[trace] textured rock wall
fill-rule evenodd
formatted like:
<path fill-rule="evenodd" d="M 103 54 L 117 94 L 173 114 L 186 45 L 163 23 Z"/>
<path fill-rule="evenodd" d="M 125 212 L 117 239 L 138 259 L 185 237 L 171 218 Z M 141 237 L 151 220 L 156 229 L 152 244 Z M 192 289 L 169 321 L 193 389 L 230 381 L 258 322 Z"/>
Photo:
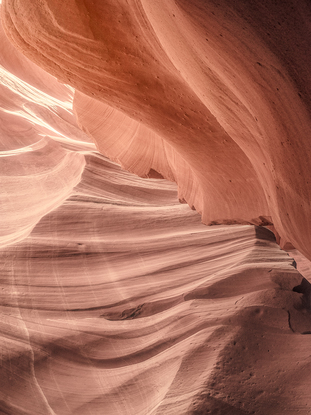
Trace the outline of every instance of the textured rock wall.
<path fill-rule="evenodd" d="M 8 415 L 179 415 L 184 414 L 277 415 L 310 414 L 310 293 L 310 283 L 297 271 L 295 261 L 277 246 L 272 233 L 262 227 L 238 224 L 231 226 L 203 226 L 200 216 L 181 201 L 186 201 L 200 212 L 206 223 L 238 222 L 273 223 L 284 242 L 290 240 L 301 250 L 293 252 L 301 272 L 310 277 L 310 263 L 300 252 L 310 255 L 309 119 L 310 58 L 308 40 L 310 17 L 306 1 L 274 3 L 270 2 L 158 1 L 22 1 L 2 1 L 2 20 L 7 36 L 24 54 L 56 76 L 61 82 L 27 59 L 11 45 L 0 28 L 0 413 Z M 137 175 L 123 171 L 114 161 Z"/>
<path fill-rule="evenodd" d="M 180 197 L 200 211 L 204 222 L 229 220 L 252 221 L 260 216 L 271 217 L 284 244 L 289 241 L 304 254 L 310 257 L 310 82 L 310 3 L 303 0 L 278 3 L 250 1 L 184 1 L 105 0 L 60 2 L 55 0 L 4 0 L 2 7 L 2 20 L 10 40 L 30 58 L 61 80 L 76 88 L 75 111 L 81 125 L 95 140 L 100 151 L 119 161 L 129 170 L 144 175 L 151 169 L 159 171 L 163 176 L 177 181 Z"/>

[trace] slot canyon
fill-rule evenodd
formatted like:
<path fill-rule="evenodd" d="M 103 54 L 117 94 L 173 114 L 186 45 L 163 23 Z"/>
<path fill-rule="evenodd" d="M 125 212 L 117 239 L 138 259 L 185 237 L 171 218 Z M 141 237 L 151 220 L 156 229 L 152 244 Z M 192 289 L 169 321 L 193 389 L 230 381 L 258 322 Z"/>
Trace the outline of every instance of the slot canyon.
<path fill-rule="evenodd" d="M 305 0 L 0 0 L 0 297 L 0 415 L 311 415 L 311 178 L 311 2 Z"/>

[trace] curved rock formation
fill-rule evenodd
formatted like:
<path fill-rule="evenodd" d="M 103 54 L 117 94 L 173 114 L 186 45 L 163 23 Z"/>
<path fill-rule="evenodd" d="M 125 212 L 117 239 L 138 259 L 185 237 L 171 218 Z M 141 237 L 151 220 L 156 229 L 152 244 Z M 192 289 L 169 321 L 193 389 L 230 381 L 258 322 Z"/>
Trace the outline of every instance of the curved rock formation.
<path fill-rule="evenodd" d="M 251 221 L 261 216 L 270 217 L 283 241 L 291 241 L 294 246 L 310 258 L 310 199 L 311 195 L 310 172 L 310 53 L 308 40 L 310 36 L 310 4 L 306 1 L 288 1 L 276 5 L 269 2 L 237 1 L 179 1 L 120 0 L 68 1 L 60 5 L 58 0 L 4 0 L 2 16 L 6 31 L 11 41 L 31 59 L 65 83 L 70 84 L 91 98 L 77 98 L 76 112 L 82 125 L 94 138 L 100 151 L 120 161 L 131 171 L 144 174 L 155 166 L 164 177 L 174 178 L 178 181 L 180 197 L 201 212 L 204 223 L 224 220 Z M 145 161 L 135 162 L 136 143 L 143 136 L 145 149 L 138 154 Z M 120 120 L 132 130 L 127 136 L 117 131 Z M 119 146 L 111 146 L 110 134 L 118 138 Z M 132 144 L 134 156 L 121 154 L 124 147 L 129 152 Z M 92 114 L 84 113 L 87 106 L 92 107 Z M 94 120 L 95 113 L 98 120 L 95 129 Z M 109 132 L 105 121 L 109 117 Z M 150 140 L 155 144 L 149 149 Z"/>
<path fill-rule="evenodd" d="M 310 380 L 310 284 L 294 269 L 294 261 L 276 244 L 269 230 L 244 225 L 207 227 L 201 224 L 197 214 L 178 202 L 174 185 L 163 180 L 143 179 L 130 175 L 98 154 L 85 154 L 86 164 L 82 178 L 65 203 L 42 218 L 29 237 L 0 251 L 1 279 L 1 365 L 0 412 L 11 415 L 34 413 L 40 415 L 135 414 L 222 414 L 245 415 L 253 412 L 261 415 L 308 414 L 311 406 L 309 391 Z"/>
<path fill-rule="evenodd" d="M 82 141 L 89 141 L 88 137 L 77 127 L 75 119 L 72 113 L 72 89 L 60 84 L 54 78 L 26 59 L 10 45 L 1 28 L 0 31 L 1 52 L 0 57 L 0 92 L 1 96 L 0 113 L 0 129 L 1 133 L 0 146 L 0 212 L 1 216 L 0 231 L 0 247 L 22 240 L 28 236 L 34 227 L 44 215 L 63 203 L 70 194 L 74 186 L 79 183 L 85 165 L 84 156 L 80 153 L 83 149 Z M 67 148 L 76 148 L 77 142 L 81 151 L 73 152 L 68 152 Z M 85 144 L 86 149 L 93 148 L 91 144 Z"/>
<path fill-rule="evenodd" d="M 311 284 L 297 271 L 295 261 L 278 247 L 270 230 L 242 223 L 253 223 L 276 228 L 284 244 L 290 240 L 300 251 L 292 251 L 304 276 L 310 277 L 311 264 L 301 253 L 310 254 L 310 171 L 309 118 L 310 100 L 309 5 L 306 1 L 292 2 L 249 1 L 157 0 L 2 0 L 1 11 L 5 31 L 13 44 L 44 69 L 37 67 L 10 44 L 0 28 L 0 352 L 0 413 L 8 415 L 179 415 L 183 414 L 276 415 L 310 414 L 310 384 Z M 177 199 L 200 211 L 205 223 L 236 225 L 204 226 L 199 215 Z M 122 170 L 115 161 L 134 174 Z"/>

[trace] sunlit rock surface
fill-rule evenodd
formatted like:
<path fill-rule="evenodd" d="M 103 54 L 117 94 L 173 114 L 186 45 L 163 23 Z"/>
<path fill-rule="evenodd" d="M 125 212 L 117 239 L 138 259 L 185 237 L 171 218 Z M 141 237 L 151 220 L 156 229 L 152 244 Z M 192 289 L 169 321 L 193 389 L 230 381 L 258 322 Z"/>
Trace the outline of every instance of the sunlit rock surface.
<path fill-rule="evenodd" d="M 0 413 L 8 415 L 161 415 L 165 414 L 220 415 L 287 415 L 311 413 L 310 383 L 311 287 L 307 279 L 311 277 L 310 254 L 310 55 L 309 51 L 310 9 L 306 1 L 280 3 L 244 1 L 154 1 L 96 0 L 92 1 L 2 0 L 2 19 L 7 36 L 25 55 L 58 78 L 54 78 L 11 46 L 1 28 L 0 79 L 0 351 Z M 251 226 L 249 222 L 271 227 L 283 245 L 289 241 L 297 248 L 288 254 L 281 249 L 267 228 Z M 233 225 L 204 226 L 201 219 L 206 223 L 240 223 Z M 125 172 L 115 162 L 136 175 Z"/>
<path fill-rule="evenodd" d="M 310 210 L 311 188 L 310 112 L 311 56 L 309 47 L 311 12 L 309 0 L 289 0 L 279 3 L 250 1 L 160 0 L 105 0 L 60 2 L 56 0 L 4 0 L 2 6 L 4 27 L 11 41 L 30 58 L 61 80 L 89 97 L 78 95 L 75 110 L 81 126 L 93 136 L 101 152 L 119 159 L 130 170 L 138 173 L 148 171 L 155 164 L 163 176 L 177 179 L 180 197 L 202 214 L 203 222 L 234 220 L 258 222 L 260 216 L 271 218 L 283 244 L 289 241 L 310 259 L 311 233 Z M 140 154 L 145 161 L 135 162 L 137 142 L 143 142 Z M 129 130 L 127 134 L 115 131 L 121 122 Z M 119 139 L 119 147 L 111 143 L 110 134 Z M 92 113 L 85 112 L 87 106 Z M 127 155 L 121 152 L 125 147 Z"/>
<path fill-rule="evenodd" d="M 81 181 L 63 205 L 45 216 L 26 239 L 1 251 L 2 286 L 1 297 L 1 328 L 2 354 L 1 387 L 3 413 L 74 414 L 131 414 L 246 413 L 275 414 L 310 413 L 310 325 L 308 286 L 293 266 L 293 261 L 273 240 L 273 235 L 265 229 L 239 225 L 207 227 L 201 224 L 198 215 L 176 201 L 176 191 L 171 183 L 151 179 L 147 181 L 130 175 L 96 154 L 89 154 Z"/>

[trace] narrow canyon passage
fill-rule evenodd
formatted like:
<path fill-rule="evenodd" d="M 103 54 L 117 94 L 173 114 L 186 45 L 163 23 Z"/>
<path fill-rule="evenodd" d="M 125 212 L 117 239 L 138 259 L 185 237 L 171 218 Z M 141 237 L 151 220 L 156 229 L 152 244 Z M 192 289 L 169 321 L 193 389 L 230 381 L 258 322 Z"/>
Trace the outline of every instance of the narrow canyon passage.
<path fill-rule="evenodd" d="M 0 415 L 311 415 L 311 346 L 310 177 L 311 172 L 310 119 L 310 5 L 304 0 L 277 3 L 268 1 L 188 0 L 1 0 L 0 49 Z M 281 245 L 267 227 L 273 228 Z M 288 253 L 279 246 L 293 248 Z"/>

